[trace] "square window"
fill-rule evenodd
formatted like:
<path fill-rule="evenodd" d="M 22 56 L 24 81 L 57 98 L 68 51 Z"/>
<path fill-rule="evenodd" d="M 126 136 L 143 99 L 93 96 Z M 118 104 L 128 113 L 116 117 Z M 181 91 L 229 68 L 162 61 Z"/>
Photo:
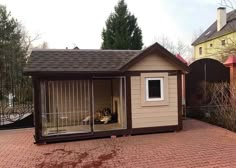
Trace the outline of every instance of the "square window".
<path fill-rule="evenodd" d="M 163 89 L 163 78 L 146 78 L 146 101 L 159 101 L 164 100 Z"/>
<path fill-rule="evenodd" d="M 161 96 L 161 88 L 160 84 L 161 86 L 161 81 L 159 80 L 149 80 L 148 83 L 149 92 L 148 95 L 149 93 L 149 98 L 160 98 Z"/>
<path fill-rule="evenodd" d="M 213 44 L 211 42 L 210 47 L 213 47 Z"/>

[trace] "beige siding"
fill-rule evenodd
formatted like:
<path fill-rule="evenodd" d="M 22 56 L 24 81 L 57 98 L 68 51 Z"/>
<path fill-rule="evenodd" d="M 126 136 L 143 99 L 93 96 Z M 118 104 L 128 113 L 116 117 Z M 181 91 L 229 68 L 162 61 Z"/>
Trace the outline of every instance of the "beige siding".
<path fill-rule="evenodd" d="M 163 57 L 155 54 L 153 54 L 148 56 L 147 56 L 134 65 L 128 70 L 130 71 L 147 70 L 178 70 L 179 68 L 174 64 L 170 61 L 169 61 Z"/>
<path fill-rule="evenodd" d="M 141 105 L 141 77 L 139 76 L 131 77 L 131 94 L 132 116 L 132 127 L 134 128 L 151 127 L 161 126 L 176 125 L 178 124 L 178 110 L 177 91 L 177 77 L 175 76 L 168 76 L 168 98 L 169 100 L 168 105 L 158 106 L 149 106 L 151 107 Z"/>

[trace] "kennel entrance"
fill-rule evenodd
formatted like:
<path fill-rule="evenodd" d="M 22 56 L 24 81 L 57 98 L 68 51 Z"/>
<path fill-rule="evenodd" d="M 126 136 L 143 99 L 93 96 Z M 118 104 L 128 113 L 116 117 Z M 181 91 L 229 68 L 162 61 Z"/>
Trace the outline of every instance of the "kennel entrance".
<path fill-rule="evenodd" d="M 42 124 L 42 135 L 46 136 L 64 134 L 73 134 L 77 133 L 86 134 L 90 134 L 94 132 L 122 129 L 126 129 L 126 120 L 125 77 L 115 77 L 110 78 L 94 78 L 91 80 L 65 80 L 45 81 L 41 81 L 40 85 L 41 89 L 41 102 Z"/>

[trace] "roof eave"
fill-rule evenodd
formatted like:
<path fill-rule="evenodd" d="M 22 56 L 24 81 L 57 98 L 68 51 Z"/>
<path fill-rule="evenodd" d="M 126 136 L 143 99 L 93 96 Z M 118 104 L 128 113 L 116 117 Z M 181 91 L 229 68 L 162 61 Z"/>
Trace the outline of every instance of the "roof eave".
<path fill-rule="evenodd" d="M 88 75 L 105 74 L 113 74 L 113 75 L 117 74 L 121 74 L 123 72 L 119 71 L 25 71 L 22 73 L 26 76 L 39 76 L 44 75 L 42 76 L 47 75 L 73 75 L 75 74 L 80 75 Z"/>

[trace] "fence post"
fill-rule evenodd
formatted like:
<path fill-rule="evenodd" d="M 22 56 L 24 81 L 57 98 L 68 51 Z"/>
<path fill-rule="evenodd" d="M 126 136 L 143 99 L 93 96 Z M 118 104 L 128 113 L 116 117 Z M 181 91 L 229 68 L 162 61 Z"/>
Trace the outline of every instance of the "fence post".
<path fill-rule="evenodd" d="M 224 63 L 225 66 L 229 68 L 230 72 L 230 84 L 231 88 L 235 88 L 233 86 L 236 81 L 236 56 L 232 55 L 228 57 L 228 58 Z M 234 90 L 234 93 L 236 93 L 236 90 Z"/>

